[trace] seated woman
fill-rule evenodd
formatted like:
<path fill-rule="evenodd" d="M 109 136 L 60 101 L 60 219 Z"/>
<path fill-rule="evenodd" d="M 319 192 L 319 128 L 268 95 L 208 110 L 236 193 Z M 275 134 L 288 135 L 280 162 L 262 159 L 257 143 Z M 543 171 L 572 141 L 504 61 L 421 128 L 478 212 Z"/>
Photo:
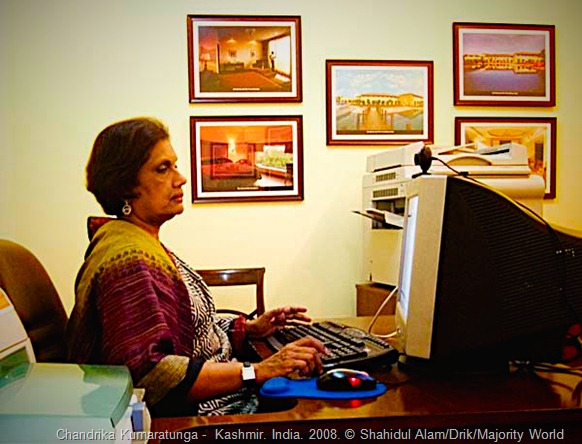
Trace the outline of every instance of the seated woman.
<path fill-rule="evenodd" d="M 211 415 L 255 412 L 259 408 L 255 387 L 270 378 L 297 373 L 304 375 L 319 374 L 322 370 L 320 355 L 326 350 L 320 342 L 312 338 L 305 338 L 289 344 L 267 359 L 251 364 L 239 362 L 236 358 L 247 338 L 259 338 L 272 334 L 275 329 L 290 323 L 310 321 L 305 308 L 292 306 L 270 310 L 254 320 L 217 318 L 212 296 L 199 275 L 161 243 L 158 236 L 161 225 L 184 211 L 182 188 L 187 181 L 176 168 L 177 157 L 172 147 L 167 129 L 161 122 L 150 118 L 137 118 L 116 123 L 104 129 L 96 138 L 86 169 L 88 190 L 94 195 L 107 214 L 117 216 L 101 226 L 93 235 L 75 284 L 76 300 L 67 329 L 70 359 L 78 363 L 127 365 L 136 386 L 145 388 L 147 404 L 154 416 L 185 415 Z"/>

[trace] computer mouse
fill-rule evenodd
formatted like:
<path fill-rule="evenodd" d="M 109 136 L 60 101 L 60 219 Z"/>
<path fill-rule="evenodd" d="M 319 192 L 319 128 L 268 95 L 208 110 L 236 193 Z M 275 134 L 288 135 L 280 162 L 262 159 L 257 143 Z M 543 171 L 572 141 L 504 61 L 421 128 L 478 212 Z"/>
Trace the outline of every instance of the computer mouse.
<path fill-rule="evenodd" d="M 371 376 L 366 372 L 351 369 L 339 368 L 329 370 L 317 378 L 316 386 L 321 390 L 330 391 L 359 391 L 372 390 L 376 388 L 376 379 Z"/>

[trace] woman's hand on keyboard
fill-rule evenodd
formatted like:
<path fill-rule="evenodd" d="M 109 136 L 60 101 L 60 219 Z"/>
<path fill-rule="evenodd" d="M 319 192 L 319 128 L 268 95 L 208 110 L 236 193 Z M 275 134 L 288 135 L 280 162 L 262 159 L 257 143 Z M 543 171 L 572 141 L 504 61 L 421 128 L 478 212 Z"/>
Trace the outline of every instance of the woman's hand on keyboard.
<path fill-rule="evenodd" d="M 323 368 L 321 354 L 327 354 L 327 350 L 319 340 L 311 337 L 306 337 L 290 343 L 281 348 L 278 352 L 266 359 L 258 363 L 254 364 L 255 368 L 257 382 L 262 383 L 271 378 L 279 376 L 299 375 L 304 377 L 322 374 Z"/>
<path fill-rule="evenodd" d="M 297 306 L 286 306 L 267 311 L 256 319 L 247 321 L 246 326 L 246 332 L 248 337 L 255 338 L 263 338 L 271 335 L 279 328 L 289 324 L 311 322 L 311 318 L 305 314 L 307 310 L 305 307 Z"/>

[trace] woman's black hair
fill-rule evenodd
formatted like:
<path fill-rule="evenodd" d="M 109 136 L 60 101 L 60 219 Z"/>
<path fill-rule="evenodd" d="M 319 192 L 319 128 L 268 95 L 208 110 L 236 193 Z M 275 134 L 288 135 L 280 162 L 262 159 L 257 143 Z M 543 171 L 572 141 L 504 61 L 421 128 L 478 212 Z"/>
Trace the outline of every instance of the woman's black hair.
<path fill-rule="evenodd" d="M 120 216 L 125 201 L 134 197 L 134 190 L 138 184 L 137 179 L 138 173 L 148 159 L 153 148 L 159 141 L 169 139 L 169 132 L 166 126 L 157 119 L 146 117 L 140 117 L 117 122 L 104 129 L 97 137 L 94 143 L 86 168 L 87 189 L 94 195 L 106 214 Z"/>

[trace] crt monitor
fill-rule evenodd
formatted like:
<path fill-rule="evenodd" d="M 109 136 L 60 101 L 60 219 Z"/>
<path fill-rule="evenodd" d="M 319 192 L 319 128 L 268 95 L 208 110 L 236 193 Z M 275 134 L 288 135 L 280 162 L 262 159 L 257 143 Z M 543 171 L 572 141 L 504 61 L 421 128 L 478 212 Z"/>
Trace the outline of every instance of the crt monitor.
<path fill-rule="evenodd" d="M 423 175 L 410 182 L 407 193 L 396 316 L 397 329 L 403 352 L 401 364 L 450 371 L 475 371 L 508 368 L 508 363 L 514 361 L 537 362 L 558 362 L 561 358 L 561 345 L 569 327 L 579 321 L 582 313 L 582 240 L 576 236 L 557 230 L 536 215 L 499 192 L 468 178 L 442 175 Z"/>

